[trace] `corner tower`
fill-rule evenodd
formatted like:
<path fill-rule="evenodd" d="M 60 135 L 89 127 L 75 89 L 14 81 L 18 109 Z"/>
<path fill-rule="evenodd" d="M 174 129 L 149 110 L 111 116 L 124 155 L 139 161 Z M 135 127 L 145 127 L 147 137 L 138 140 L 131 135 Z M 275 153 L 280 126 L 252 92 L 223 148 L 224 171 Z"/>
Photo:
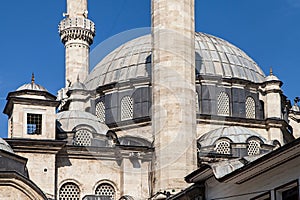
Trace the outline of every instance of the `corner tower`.
<path fill-rule="evenodd" d="M 154 195 L 162 191 L 177 192 L 186 187 L 184 177 L 196 168 L 196 144 L 195 140 L 196 134 L 195 74 L 195 36 L 194 13 L 194 0 L 152 0 L 152 36 L 153 64 L 152 68 L 153 106 L 153 116 L 152 121 L 155 150 L 154 181 Z"/>
<path fill-rule="evenodd" d="M 87 10 L 87 0 L 67 0 L 67 13 L 64 13 L 65 19 L 62 20 L 59 25 L 59 33 L 62 41 L 65 46 L 65 83 L 67 88 L 71 83 L 76 83 L 78 75 L 80 80 L 85 80 L 89 72 L 89 54 L 90 46 L 93 42 L 93 39 L 95 35 L 95 26 L 93 22 L 87 18 L 88 11 Z"/>

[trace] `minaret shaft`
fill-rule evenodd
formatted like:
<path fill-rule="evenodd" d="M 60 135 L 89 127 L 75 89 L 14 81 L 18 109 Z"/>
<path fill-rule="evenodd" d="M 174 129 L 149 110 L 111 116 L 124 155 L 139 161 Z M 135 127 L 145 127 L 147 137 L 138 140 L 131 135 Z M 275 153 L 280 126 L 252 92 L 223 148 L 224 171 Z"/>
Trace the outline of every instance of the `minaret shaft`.
<path fill-rule="evenodd" d="M 95 35 L 95 26 L 93 22 L 87 18 L 87 0 L 67 0 L 67 13 L 65 14 L 66 18 L 62 20 L 59 26 L 59 31 L 61 39 L 65 46 L 65 70 L 66 68 L 65 77 L 66 87 L 70 86 L 70 84 L 75 83 L 78 76 L 81 81 L 85 80 L 89 72 L 89 54 L 90 46 L 93 42 L 93 39 Z"/>
<path fill-rule="evenodd" d="M 87 17 L 87 0 L 67 0 L 67 14 L 70 18 L 74 18 L 85 15 L 86 19 Z"/>
<path fill-rule="evenodd" d="M 184 177 L 196 168 L 196 146 L 195 142 L 196 132 L 195 78 L 195 36 L 194 13 L 194 0 L 152 0 L 152 26 L 153 60 L 152 72 L 153 102 L 153 116 L 152 120 L 153 128 L 155 151 L 155 163 L 154 168 L 155 180 L 154 193 L 167 190 L 171 191 L 175 189 L 176 192 L 186 187 Z"/>

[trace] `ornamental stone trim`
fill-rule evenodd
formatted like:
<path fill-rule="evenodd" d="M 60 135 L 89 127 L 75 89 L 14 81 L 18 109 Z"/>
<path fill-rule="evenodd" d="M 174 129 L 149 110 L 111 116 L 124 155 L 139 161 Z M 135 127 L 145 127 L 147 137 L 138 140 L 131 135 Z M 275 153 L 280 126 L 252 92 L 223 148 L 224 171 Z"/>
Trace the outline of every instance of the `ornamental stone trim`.
<path fill-rule="evenodd" d="M 65 45 L 68 41 L 73 40 L 81 40 L 88 43 L 90 46 L 93 42 L 96 30 L 95 29 L 95 25 L 91 20 L 83 18 L 66 18 L 61 21 L 59 25 L 59 32 L 61 39 L 61 40 Z"/>

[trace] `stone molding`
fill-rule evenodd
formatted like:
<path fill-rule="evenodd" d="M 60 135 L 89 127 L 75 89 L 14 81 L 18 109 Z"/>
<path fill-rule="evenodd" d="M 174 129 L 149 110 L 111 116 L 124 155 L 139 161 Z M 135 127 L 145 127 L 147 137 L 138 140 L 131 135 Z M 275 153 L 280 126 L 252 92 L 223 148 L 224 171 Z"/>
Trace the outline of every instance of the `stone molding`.
<path fill-rule="evenodd" d="M 64 45 L 65 44 L 70 41 L 73 40 L 80 40 L 85 42 L 89 45 L 93 44 L 93 40 L 95 35 L 95 24 L 91 20 L 83 18 L 77 17 L 75 18 L 67 18 L 62 20 L 59 25 L 59 31 L 61 39 Z"/>

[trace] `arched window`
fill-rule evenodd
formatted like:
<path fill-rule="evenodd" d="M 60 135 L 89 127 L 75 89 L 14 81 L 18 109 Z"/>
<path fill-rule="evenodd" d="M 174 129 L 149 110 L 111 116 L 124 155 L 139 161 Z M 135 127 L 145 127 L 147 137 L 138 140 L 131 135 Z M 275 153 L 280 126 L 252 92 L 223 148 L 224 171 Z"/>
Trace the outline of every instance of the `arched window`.
<path fill-rule="evenodd" d="M 108 199 L 111 200 L 115 200 L 116 196 L 115 198 L 115 190 L 113 186 L 107 183 L 103 183 L 101 184 L 97 187 L 95 191 L 95 195 L 103 197 L 108 200 Z"/>
<path fill-rule="evenodd" d="M 80 190 L 78 186 L 74 183 L 70 182 L 66 182 L 68 183 L 63 184 L 60 189 L 59 192 L 59 200 L 79 200 L 80 198 Z"/>
<path fill-rule="evenodd" d="M 122 98 L 121 103 L 121 118 L 122 122 L 124 120 L 132 119 L 133 117 L 133 100 L 130 96 L 126 96 Z"/>
<path fill-rule="evenodd" d="M 250 118 L 254 119 L 256 117 L 255 104 L 255 100 L 251 97 L 247 97 L 245 104 L 246 118 Z"/>
<path fill-rule="evenodd" d="M 105 107 L 104 102 L 101 101 L 97 103 L 96 106 L 96 115 L 98 119 L 102 122 L 105 122 Z"/>
<path fill-rule="evenodd" d="M 224 92 L 220 92 L 220 93 L 217 100 L 217 113 L 218 115 L 229 116 L 230 114 L 230 103 L 228 94 Z"/>
<path fill-rule="evenodd" d="M 248 155 L 259 155 L 260 153 L 260 143 L 259 141 L 255 139 L 252 139 L 248 141 Z"/>
<path fill-rule="evenodd" d="M 85 129 L 78 129 L 80 130 L 76 130 L 76 132 L 74 136 L 73 143 L 73 145 L 80 146 L 91 146 L 92 133 L 89 130 Z"/>
<path fill-rule="evenodd" d="M 196 112 L 199 112 L 200 111 L 199 102 L 199 95 L 197 91 L 196 93 L 196 97 L 195 95 L 196 99 Z"/>
<path fill-rule="evenodd" d="M 230 143 L 228 141 L 222 140 L 220 142 L 219 140 L 216 144 L 216 145 L 215 149 L 216 153 L 221 154 L 231 154 L 231 152 Z"/>

